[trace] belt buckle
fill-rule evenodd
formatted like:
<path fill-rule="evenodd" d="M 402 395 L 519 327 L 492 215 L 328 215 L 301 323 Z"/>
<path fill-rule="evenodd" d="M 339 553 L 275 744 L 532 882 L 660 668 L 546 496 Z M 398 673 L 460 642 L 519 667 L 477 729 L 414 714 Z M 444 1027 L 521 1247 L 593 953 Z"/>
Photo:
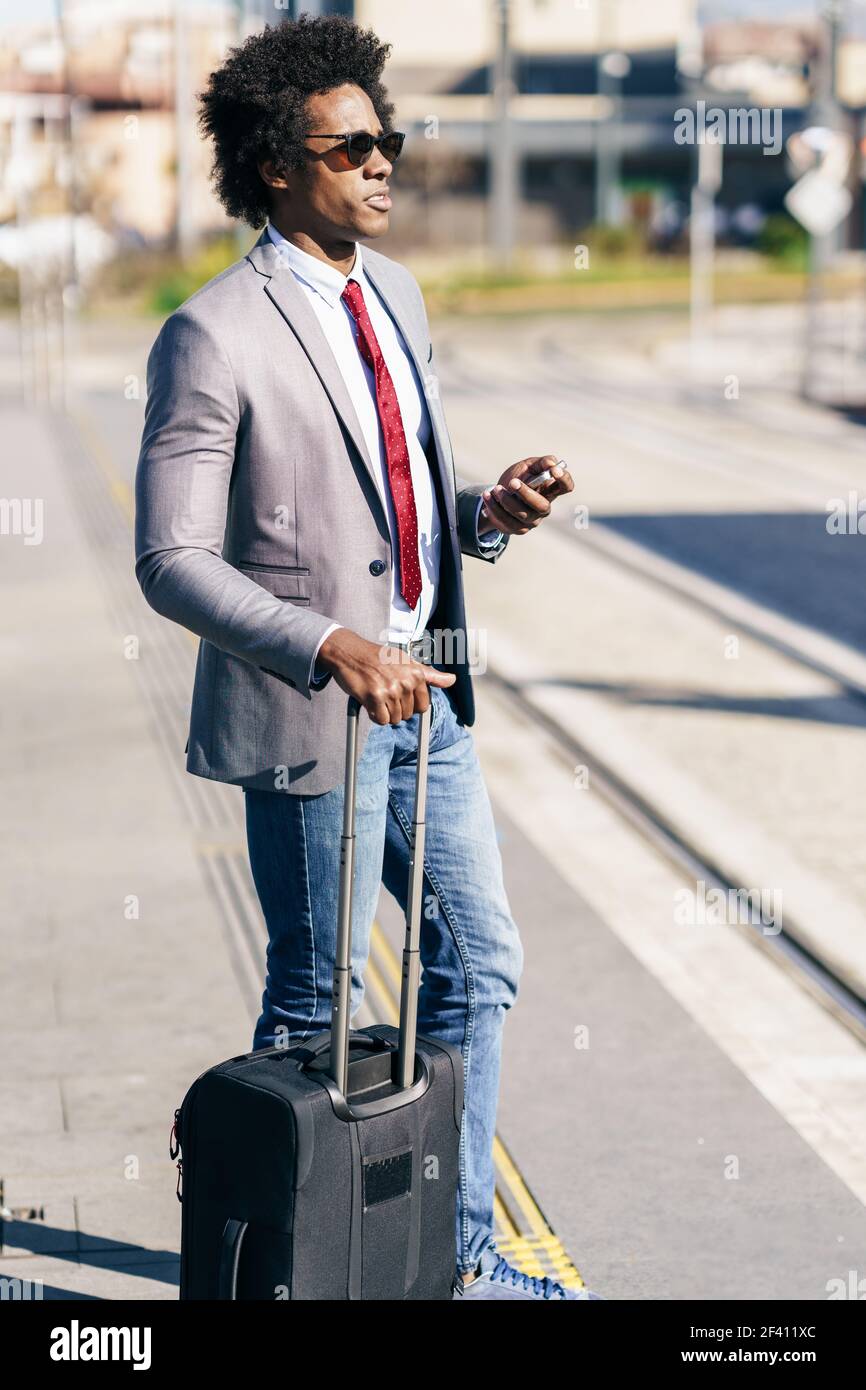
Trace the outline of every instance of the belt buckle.
<path fill-rule="evenodd" d="M 411 640 L 409 646 L 410 655 L 424 664 L 431 664 L 432 660 L 432 656 L 430 651 L 431 643 L 431 634 L 426 631 L 421 637 Z"/>

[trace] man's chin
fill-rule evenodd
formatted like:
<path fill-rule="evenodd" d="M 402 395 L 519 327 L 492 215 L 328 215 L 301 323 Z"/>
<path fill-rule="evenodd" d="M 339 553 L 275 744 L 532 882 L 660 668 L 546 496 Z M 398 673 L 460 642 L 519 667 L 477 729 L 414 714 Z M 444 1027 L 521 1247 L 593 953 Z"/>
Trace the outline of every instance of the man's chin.
<path fill-rule="evenodd" d="M 384 234 L 389 230 L 390 210 L 365 209 L 364 213 L 357 219 L 356 235 L 360 238 L 373 238 Z"/>

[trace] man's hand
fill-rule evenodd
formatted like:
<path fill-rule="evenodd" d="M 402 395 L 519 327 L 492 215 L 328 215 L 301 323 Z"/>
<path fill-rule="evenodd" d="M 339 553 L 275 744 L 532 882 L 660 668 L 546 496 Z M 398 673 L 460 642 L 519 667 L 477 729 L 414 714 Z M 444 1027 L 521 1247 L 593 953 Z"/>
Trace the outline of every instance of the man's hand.
<path fill-rule="evenodd" d="M 316 661 L 332 672 L 337 683 L 347 694 L 355 697 L 367 711 L 372 721 L 378 724 L 395 724 L 427 709 L 430 702 L 427 685 L 450 686 L 457 676 L 413 660 L 402 648 L 370 642 L 348 628 L 340 627 L 328 636 L 319 649 Z"/>
<path fill-rule="evenodd" d="M 562 494 L 573 491 L 573 481 L 567 469 L 553 455 L 526 458 L 506 469 L 498 483 L 484 493 L 484 504 L 480 512 L 479 534 L 493 530 L 516 535 L 522 535 L 538 526 L 550 513 L 552 500 Z M 548 469 L 552 471 L 553 477 L 537 489 L 530 488 L 523 480 Z"/>

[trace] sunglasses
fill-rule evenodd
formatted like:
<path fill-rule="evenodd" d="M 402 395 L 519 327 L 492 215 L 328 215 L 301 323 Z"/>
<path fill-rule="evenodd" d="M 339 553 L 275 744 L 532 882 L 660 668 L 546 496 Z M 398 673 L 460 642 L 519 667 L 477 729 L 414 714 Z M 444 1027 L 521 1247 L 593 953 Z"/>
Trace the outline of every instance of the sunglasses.
<path fill-rule="evenodd" d="M 360 131 L 347 134 L 334 134 L 317 133 L 306 138 L 326 138 L 338 140 L 344 144 L 349 162 L 356 167 L 363 165 L 369 158 L 373 150 L 377 146 L 389 162 L 393 162 L 399 157 L 405 138 L 405 132 L 390 132 L 375 136 L 368 132 Z"/>

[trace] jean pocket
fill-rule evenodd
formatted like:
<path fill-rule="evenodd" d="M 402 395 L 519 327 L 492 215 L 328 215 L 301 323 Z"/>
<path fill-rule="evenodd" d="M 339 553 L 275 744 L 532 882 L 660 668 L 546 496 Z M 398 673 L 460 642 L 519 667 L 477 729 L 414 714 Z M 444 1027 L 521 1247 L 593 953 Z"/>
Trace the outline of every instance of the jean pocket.
<path fill-rule="evenodd" d="M 442 721 L 444 713 L 444 702 L 447 702 L 447 697 L 443 688 L 435 685 L 429 685 L 428 688 L 431 705 L 430 728 L 430 736 L 431 742 L 435 731 Z"/>

